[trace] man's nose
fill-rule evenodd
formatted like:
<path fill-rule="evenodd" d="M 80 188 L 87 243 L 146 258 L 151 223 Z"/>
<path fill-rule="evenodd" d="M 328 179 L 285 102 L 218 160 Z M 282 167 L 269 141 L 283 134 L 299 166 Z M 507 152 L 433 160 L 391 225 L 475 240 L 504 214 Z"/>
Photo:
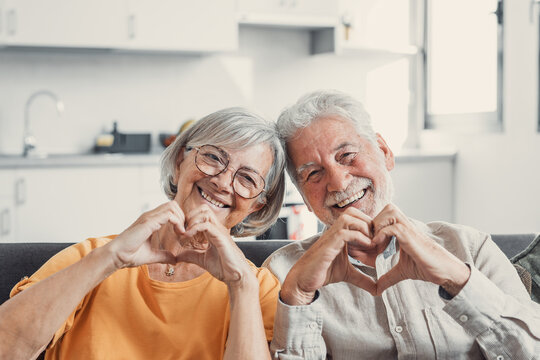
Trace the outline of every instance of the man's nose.
<path fill-rule="evenodd" d="M 338 166 L 334 166 L 327 169 L 327 179 L 328 177 L 327 190 L 330 192 L 343 191 L 348 187 L 351 177 L 347 169 Z"/>

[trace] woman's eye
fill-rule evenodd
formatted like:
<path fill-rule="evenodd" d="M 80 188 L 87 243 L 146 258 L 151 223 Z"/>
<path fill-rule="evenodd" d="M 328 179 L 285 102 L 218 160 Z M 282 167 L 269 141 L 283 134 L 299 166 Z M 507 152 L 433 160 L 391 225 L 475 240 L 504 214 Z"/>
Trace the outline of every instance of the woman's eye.
<path fill-rule="evenodd" d="M 217 155 L 211 153 L 207 153 L 206 155 L 205 153 L 205 157 L 208 161 L 212 162 L 216 162 L 223 163 L 223 160 Z"/>
<path fill-rule="evenodd" d="M 247 175 L 243 175 L 242 177 L 243 181 L 247 182 L 248 183 L 253 185 L 255 184 L 255 180 L 251 176 Z"/>

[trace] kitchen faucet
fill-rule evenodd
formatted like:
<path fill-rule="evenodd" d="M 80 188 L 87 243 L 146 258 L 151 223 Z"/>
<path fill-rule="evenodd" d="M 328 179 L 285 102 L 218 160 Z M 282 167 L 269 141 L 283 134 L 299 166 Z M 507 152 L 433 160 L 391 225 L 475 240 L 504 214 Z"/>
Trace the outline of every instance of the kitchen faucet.
<path fill-rule="evenodd" d="M 23 156 L 28 157 L 35 150 L 36 146 L 36 139 L 31 130 L 30 125 L 30 108 L 34 100 L 41 95 L 48 96 L 56 102 L 56 107 L 58 116 L 60 116 L 64 109 L 64 105 L 56 94 L 49 90 L 38 90 L 30 95 L 25 105 L 24 120 L 24 130 L 23 141 L 24 147 Z"/>

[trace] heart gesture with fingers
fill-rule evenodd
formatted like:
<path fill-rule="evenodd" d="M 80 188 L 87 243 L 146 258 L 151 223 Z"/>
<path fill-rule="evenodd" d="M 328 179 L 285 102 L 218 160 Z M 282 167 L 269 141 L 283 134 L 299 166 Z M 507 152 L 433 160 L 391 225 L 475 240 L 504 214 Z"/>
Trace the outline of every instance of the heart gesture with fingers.
<path fill-rule="evenodd" d="M 291 305 L 309 304 L 313 299 L 316 290 L 327 284 L 345 281 L 362 288 L 372 294 L 376 294 L 376 284 L 372 279 L 357 270 L 350 262 L 348 256 L 348 246 L 357 246 L 373 252 L 377 246 L 372 242 L 370 229 L 371 219 L 359 210 L 354 208 L 348 208 L 332 225 L 311 247 L 292 268 L 283 284 L 281 295 L 283 301 Z"/>
<path fill-rule="evenodd" d="M 189 239 L 192 248 L 185 249 L 177 255 L 176 260 L 195 264 L 203 268 L 216 278 L 230 286 L 240 282 L 252 271 L 245 259 L 244 255 L 234 242 L 229 233 L 229 230 L 218 221 L 215 214 L 206 204 L 187 214 L 186 229 L 185 236 Z"/>
<path fill-rule="evenodd" d="M 451 295 L 455 295 L 463 288 L 470 275 L 470 269 L 460 260 L 418 229 L 395 205 L 389 204 L 373 219 L 374 236 L 372 241 L 377 244 L 387 242 L 393 235 L 397 238 L 400 248 L 400 257 L 398 263 L 385 274 L 378 279 L 377 286 L 377 294 L 379 295 L 391 286 L 405 279 L 414 279 L 428 281 L 441 286 Z"/>

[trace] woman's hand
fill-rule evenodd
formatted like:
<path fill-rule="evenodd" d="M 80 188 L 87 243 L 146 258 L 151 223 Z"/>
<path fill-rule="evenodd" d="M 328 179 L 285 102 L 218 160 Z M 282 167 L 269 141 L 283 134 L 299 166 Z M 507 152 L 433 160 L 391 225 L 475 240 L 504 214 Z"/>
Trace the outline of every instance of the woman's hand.
<path fill-rule="evenodd" d="M 184 222 L 185 218 L 183 212 L 177 202 L 173 200 L 163 204 L 154 209 L 144 213 L 129 227 L 125 230 L 112 241 L 106 245 L 113 254 L 115 265 L 118 269 L 126 267 L 133 267 L 145 264 L 158 263 L 163 263 L 176 264 L 176 257 L 168 251 L 152 248 L 150 241 L 152 234 L 159 230 L 165 224 L 170 223 L 176 234 L 180 236 L 185 233 Z"/>
<path fill-rule="evenodd" d="M 219 280 L 224 282 L 229 286 L 241 285 L 253 273 L 242 252 L 234 242 L 230 235 L 229 230 L 220 223 L 216 218 L 214 213 L 206 204 L 188 214 L 187 215 L 186 231 L 185 236 L 192 238 L 191 244 L 195 249 L 187 249 L 178 254 L 176 261 L 182 261 L 196 264 L 203 268 Z"/>

